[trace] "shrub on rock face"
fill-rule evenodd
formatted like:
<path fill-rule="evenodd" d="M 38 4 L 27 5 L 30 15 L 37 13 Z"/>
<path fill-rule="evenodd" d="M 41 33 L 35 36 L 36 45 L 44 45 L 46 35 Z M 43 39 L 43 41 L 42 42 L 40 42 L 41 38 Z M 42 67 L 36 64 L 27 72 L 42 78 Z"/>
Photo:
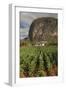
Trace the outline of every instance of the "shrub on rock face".
<path fill-rule="evenodd" d="M 39 18 L 33 21 L 30 27 L 29 33 L 29 37 L 31 41 L 35 42 L 36 40 L 36 42 L 48 40 L 50 38 L 54 37 L 55 40 L 57 38 L 57 28 L 58 30 L 57 26 L 58 28 L 57 23 L 57 19 L 55 18 L 45 17 L 41 17 L 43 18 Z M 54 34 L 55 32 L 56 34 L 56 35 Z"/>

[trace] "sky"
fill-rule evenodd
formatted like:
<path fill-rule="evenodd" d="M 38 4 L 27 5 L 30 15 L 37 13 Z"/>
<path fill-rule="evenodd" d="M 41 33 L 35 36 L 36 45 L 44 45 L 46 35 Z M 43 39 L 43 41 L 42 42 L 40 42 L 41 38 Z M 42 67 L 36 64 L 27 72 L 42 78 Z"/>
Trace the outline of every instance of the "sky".
<path fill-rule="evenodd" d="M 53 13 L 43 13 L 29 12 L 20 12 L 20 31 L 19 29 L 20 35 L 20 40 L 25 38 L 28 37 L 28 33 L 29 33 L 30 26 L 33 21 L 34 20 L 40 17 L 51 17 L 58 18 L 58 15 Z"/>

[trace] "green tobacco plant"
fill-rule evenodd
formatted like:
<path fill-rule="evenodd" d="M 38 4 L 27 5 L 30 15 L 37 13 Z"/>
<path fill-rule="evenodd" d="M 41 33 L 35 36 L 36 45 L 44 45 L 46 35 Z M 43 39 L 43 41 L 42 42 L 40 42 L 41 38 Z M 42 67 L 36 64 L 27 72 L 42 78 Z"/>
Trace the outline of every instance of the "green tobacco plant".
<path fill-rule="evenodd" d="M 56 46 L 42 47 L 37 47 L 31 46 L 33 47 L 21 47 L 20 50 L 20 77 L 40 77 L 38 76 L 42 77 L 40 76 L 46 76 L 57 75 L 57 70 L 56 70 L 58 65 L 57 54 L 57 47 Z"/>

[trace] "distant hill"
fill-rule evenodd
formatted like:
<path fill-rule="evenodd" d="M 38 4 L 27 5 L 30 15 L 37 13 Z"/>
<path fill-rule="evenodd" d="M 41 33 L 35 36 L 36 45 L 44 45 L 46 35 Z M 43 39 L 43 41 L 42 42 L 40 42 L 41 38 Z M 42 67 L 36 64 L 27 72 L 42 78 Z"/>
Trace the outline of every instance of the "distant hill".
<path fill-rule="evenodd" d="M 30 27 L 29 34 L 29 39 L 32 41 L 40 42 L 41 41 L 48 41 L 52 40 L 57 42 L 57 38 L 58 34 L 57 36 L 58 30 L 58 20 L 56 18 L 48 17 L 41 17 L 43 18 L 39 18 L 33 21 Z"/>

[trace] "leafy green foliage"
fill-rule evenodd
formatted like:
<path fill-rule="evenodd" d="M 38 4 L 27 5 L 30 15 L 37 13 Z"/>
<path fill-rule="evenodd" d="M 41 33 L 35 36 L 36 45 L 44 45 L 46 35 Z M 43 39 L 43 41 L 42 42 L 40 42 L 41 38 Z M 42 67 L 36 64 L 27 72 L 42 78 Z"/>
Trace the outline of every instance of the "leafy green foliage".
<path fill-rule="evenodd" d="M 48 46 L 43 47 L 39 47 L 38 45 L 38 47 L 32 46 L 30 47 L 20 47 L 20 75 L 21 79 L 23 77 L 40 77 L 38 76 L 42 77 L 40 76 L 46 76 L 57 75 L 57 72 L 55 68 L 54 70 L 53 65 L 56 69 L 58 66 L 57 57 L 57 46 L 50 46 L 46 47 Z"/>

